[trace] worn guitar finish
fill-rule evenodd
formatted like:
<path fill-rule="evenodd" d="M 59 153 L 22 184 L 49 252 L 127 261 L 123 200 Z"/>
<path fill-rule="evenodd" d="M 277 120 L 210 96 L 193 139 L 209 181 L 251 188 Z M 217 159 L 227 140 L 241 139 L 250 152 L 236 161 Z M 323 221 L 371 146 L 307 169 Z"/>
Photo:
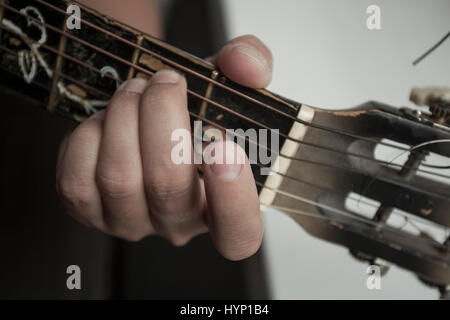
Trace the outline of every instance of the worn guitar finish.
<path fill-rule="evenodd" d="M 189 90 L 189 109 L 193 120 L 201 120 L 217 128 L 266 128 L 279 129 L 281 150 L 278 156 L 279 169 L 270 177 L 259 175 L 259 164 L 253 166 L 256 181 L 260 190 L 263 209 L 273 207 L 288 214 L 311 234 L 319 238 L 348 247 L 357 258 L 376 263 L 378 257 L 415 272 L 424 282 L 437 286 L 444 293 L 450 283 L 450 241 L 439 242 L 426 234 L 412 234 L 385 224 L 393 210 L 397 209 L 445 228 L 450 228 L 450 180 L 438 181 L 416 174 L 422 161 L 430 151 L 450 159 L 450 144 L 434 143 L 410 152 L 409 160 L 403 166 L 393 167 L 374 160 L 374 149 L 382 139 L 389 139 L 411 146 L 435 140 L 450 139 L 450 131 L 445 129 L 446 123 L 438 128 L 407 117 L 397 109 L 375 102 L 368 103 L 358 108 L 341 112 L 321 110 L 287 100 L 264 90 L 252 90 L 231 82 L 213 65 L 80 5 L 82 9 L 82 30 L 67 30 L 65 11 L 72 1 L 0 0 L 0 53 L 0 85 L 38 102 L 49 111 L 80 121 L 106 107 L 110 98 L 120 83 L 134 77 L 148 78 L 158 70 L 170 68 L 182 73 L 187 78 Z M 351 192 L 379 202 L 376 214 L 370 218 L 364 218 L 346 207 L 345 202 Z"/>

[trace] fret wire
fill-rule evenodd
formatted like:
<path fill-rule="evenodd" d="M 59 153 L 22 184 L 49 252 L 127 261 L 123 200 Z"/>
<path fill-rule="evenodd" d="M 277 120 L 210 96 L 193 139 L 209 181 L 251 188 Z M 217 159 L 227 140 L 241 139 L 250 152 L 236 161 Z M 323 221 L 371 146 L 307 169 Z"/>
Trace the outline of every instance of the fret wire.
<path fill-rule="evenodd" d="M 366 175 L 368 173 L 360 170 L 332 165 L 311 160 L 308 160 L 300 158 L 285 155 L 282 153 L 280 153 L 279 156 L 289 160 L 296 161 L 329 168 L 339 170 L 345 171 L 353 173 Z M 190 114 L 198 119 L 203 121 L 209 124 L 222 131 L 226 131 L 226 128 L 220 125 L 215 122 L 194 113 L 190 112 Z M 245 138 L 246 141 L 253 144 L 258 145 L 256 146 L 272 152 L 274 151 L 265 146 L 261 145 L 247 137 L 234 133 L 235 136 L 239 136 L 241 138 Z M 432 174 L 446 178 L 450 179 L 450 176 L 440 175 L 441 174 L 436 174 L 432 172 L 423 171 L 416 168 L 410 168 L 410 169 L 425 173 Z M 295 178 L 272 171 L 277 174 L 291 179 L 295 179 Z M 377 176 L 373 177 L 377 180 L 379 180 Z M 388 162 L 386 166 L 389 164 Z"/>
<path fill-rule="evenodd" d="M 316 165 L 338 170 L 348 171 L 354 173 L 361 174 L 363 175 L 368 173 L 360 170 L 336 166 L 332 165 L 294 157 L 287 156 L 281 153 L 280 152 L 279 156 L 293 161 L 304 162 L 309 164 Z M 271 169 L 271 173 L 275 174 L 293 181 L 310 186 L 315 188 L 332 192 L 345 195 L 348 194 L 345 192 L 340 193 L 338 190 L 331 189 L 327 187 L 320 186 L 311 182 L 306 181 L 292 176 L 287 175 Z M 226 131 L 226 128 L 220 125 L 215 122 L 204 117 L 196 114 L 192 112 L 189 112 L 190 115 L 202 121 L 207 123 L 221 131 Z M 246 136 L 243 136 L 234 132 L 233 131 L 233 135 L 240 138 L 244 138 L 246 142 L 254 144 L 259 147 L 272 152 L 267 146 L 261 145 Z M 268 168 L 259 163 L 253 164 L 261 168 Z M 379 176 L 374 176 L 372 181 L 379 180 Z M 364 203 L 364 200 L 359 202 Z"/>
<path fill-rule="evenodd" d="M 60 53 L 55 49 L 45 44 L 42 44 L 41 47 L 57 55 L 59 54 L 65 58 L 86 68 L 89 69 L 94 72 L 97 72 L 105 77 L 115 81 L 123 82 L 122 80 L 118 79 L 115 78 L 108 73 L 106 73 L 102 74 L 100 70 L 84 62 L 66 54 L 62 52 Z M 8 28 L 7 27 L 0 24 L 0 29 L 7 31 L 12 33 L 12 31 Z"/>
<path fill-rule="evenodd" d="M 450 231 L 447 227 L 442 225 L 431 222 L 427 220 L 424 221 L 430 224 L 430 225 L 434 225 L 439 227 Z M 288 208 L 283 208 L 270 205 L 271 208 L 277 209 L 277 208 L 289 210 L 294 210 L 296 209 Z M 10 52 L 8 50 L 10 49 L 0 46 L 0 50 L 1 49 L 5 50 L 12 54 L 16 53 L 15 52 L 11 50 Z M 328 217 L 323 216 L 319 216 L 322 218 L 328 221 L 334 221 L 334 220 Z M 260 187 L 266 187 L 261 183 L 255 180 L 255 184 Z M 50 89 L 46 87 L 41 84 L 37 83 L 34 83 L 41 87 L 46 89 L 48 90 Z M 272 190 L 276 193 L 280 194 L 285 191 L 281 190 Z M 412 217 L 408 217 L 408 219 L 414 218 L 414 220 L 421 221 L 413 216 Z M 363 200 L 360 202 L 368 205 L 372 205 L 369 203 L 367 203 Z M 362 218 L 364 222 L 369 222 L 371 220 L 366 220 Z M 303 183 L 297 179 L 294 178 L 298 183 Z M 292 179 L 292 177 L 288 176 L 284 176 L 287 177 L 285 178 Z M 354 198 L 351 200 L 358 201 L 360 200 L 358 199 L 354 199 Z M 275 174 L 280 174 L 275 171 L 272 172 Z M 191 115 L 197 117 L 196 113 Z M 15 75 L 19 76 L 21 75 L 17 74 Z M 436 244 L 434 241 L 433 244 Z M 8 72 L 12 72 L 10 71 L 8 70 Z M 331 191 L 335 191 L 337 190 L 333 190 Z M 384 228 L 382 224 L 381 227 L 383 227 Z M 313 214 L 316 215 L 318 214 Z M 318 215 L 317 218 L 319 217 Z"/>
<path fill-rule="evenodd" d="M 57 93 L 57 87 L 59 79 L 60 72 L 62 67 L 62 57 L 61 53 L 65 51 L 67 40 L 66 35 L 60 35 L 60 40 L 59 47 L 56 59 L 55 70 L 52 81 L 52 87 L 50 93 L 47 109 L 51 112 L 55 111 L 57 105 L 57 101 L 56 97 Z M 65 17 L 62 28 L 65 33 L 67 29 L 67 17 Z"/>
<path fill-rule="evenodd" d="M 106 98 L 110 99 L 111 97 L 112 96 L 104 92 L 85 83 L 75 79 L 65 74 L 60 72 L 59 75 L 63 78 L 83 87 L 95 93 L 103 96 Z"/>
<path fill-rule="evenodd" d="M 11 54 L 16 54 L 16 53 L 8 48 L 1 46 L 0 45 L 0 49 L 2 49 L 6 51 Z M 306 182 L 304 182 L 300 180 L 289 176 L 283 175 L 284 176 L 289 179 L 293 179 L 297 182 L 300 183 L 309 184 Z M 264 185 L 260 183 L 256 181 L 255 180 L 255 184 L 259 186 L 263 186 Z M 271 171 L 275 174 L 281 175 L 281 174 L 273 170 Z M 48 90 L 50 89 L 45 87 L 45 86 L 39 84 L 37 85 L 41 86 L 46 89 Z M 199 116 L 194 113 L 191 113 L 192 116 L 197 117 Z M 326 190 L 327 188 L 317 186 L 315 187 L 320 188 Z M 324 217 L 327 221 L 332 221 L 331 219 Z M 209 121 L 210 120 L 204 119 L 205 121 Z M 19 74 L 15 74 L 18 76 L 19 76 Z M 255 143 L 253 140 L 251 141 Z M 356 202 L 356 199 L 352 199 L 355 200 Z M 363 203 L 365 203 L 364 200 Z M 330 190 L 333 191 L 335 190 Z"/>
<path fill-rule="evenodd" d="M 279 156 L 291 160 L 295 161 L 308 163 L 314 165 L 323 166 L 334 169 L 347 171 L 355 173 L 365 174 L 364 172 L 348 168 L 343 168 L 331 165 L 313 161 L 294 157 L 287 156 L 280 153 Z M 64 78 L 88 89 L 99 94 L 104 96 L 109 99 L 111 98 L 111 95 L 90 86 L 73 78 L 62 73 L 58 74 Z M 189 111 L 190 115 L 209 124 L 222 131 L 226 131 L 226 128 L 202 116 Z M 273 152 L 273 150 L 270 150 L 267 146 L 261 145 L 254 141 L 249 139 L 249 138 L 235 133 L 234 135 L 244 139 L 250 143 L 255 144 L 259 147 L 263 148 L 268 151 Z M 0 50 L 1 48 L 9 53 L 17 56 L 17 53 L 10 49 L 0 45 Z M 272 170 L 275 174 L 281 175 L 287 178 L 296 179 L 292 177 L 276 172 Z M 101 74 L 101 71 L 99 69 L 93 68 L 95 72 Z M 78 59 L 72 59 L 76 62 Z"/>
<path fill-rule="evenodd" d="M 307 185 L 314 188 L 325 191 L 334 192 L 334 193 L 346 196 L 347 192 L 336 190 L 318 185 L 304 180 L 287 175 L 271 169 L 271 173 L 281 176 L 294 181 L 298 183 Z M 225 128 L 217 124 L 216 123 L 194 113 L 189 112 L 191 116 L 208 123 L 213 126 L 221 130 L 225 130 Z M 370 206 L 374 208 L 378 208 L 378 207 L 368 202 L 363 199 L 357 199 L 350 197 L 348 198 L 352 200 L 357 201 L 363 204 Z M 257 143 L 253 140 L 249 140 L 249 137 L 243 137 L 247 140 L 245 141 L 255 144 Z M 263 165 L 259 163 L 254 164 L 250 164 L 257 166 L 261 168 L 268 168 Z M 194 134 L 195 133 L 191 132 L 191 137 L 194 138 Z M 258 147 L 263 147 L 268 148 L 266 147 L 258 144 Z M 237 136 L 239 134 L 233 133 L 234 136 Z M 336 169 L 341 169 L 340 167 Z M 443 226 L 439 225 L 440 226 L 444 228 Z"/>
<path fill-rule="evenodd" d="M 347 193 L 339 190 L 331 189 L 327 187 L 320 186 L 313 183 L 309 182 L 284 174 L 271 170 L 272 173 L 278 175 L 294 181 L 297 183 L 303 184 L 322 190 L 332 192 L 338 195 L 342 195 L 346 196 Z M 436 226 L 444 230 L 449 230 L 450 231 L 447 227 L 428 220 L 421 220 L 420 218 L 413 216 L 409 217 L 404 214 L 398 214 L 407 221 L 412 220 L 420 222 L 424 222 L 432 226 Z M 214 126 L 220 130 L 225 130 L 225 128 L 219 125 L 212 121 L 190 112 L 191 116 L 195 117 Z M 272 188 L 266 186 L 262 182 L 255 181 L 255 184 L 260 187 L 269 189 L 277 193 L 282 193 L 286 196 L 290 197 L 294 196 L 287 193 L 281 190 L 276 190 Z M 357 199 L 353 197 L 348 197 L 350 200 L 357 201 L 373 208 L 377 208 L 379 207 L 362 199 Z M 372 220 L 366 219 L 368 218 L 360 217 L 355 215 L 355 219 L 359 220 L 363 222 L 368 222 L 369 224 L 378 225 L 378 223 Z M 319 204 L 318 202 L 305 198 L 303 199 L 312 203 Z M 247 137 L 244 138 L 248 141 L 252 143 L 257 143 Z M 324 216 L 319 216 L 328 221 L 334 221 Z M 265 167 L 261 164 L 257 163 L 257 166 L 262 168 Z M 347 215 L 352 215 L 353 218 L 353 213 L 349 212 L 348 211 Z M 191 133 L 192 137 L 195 134 Z M 238 135 L 235 132 L 234 135 Z M 257 145 L 260 147 L 262 145 Z M 262 146 L 266 148 L 268 147 Z"/>
<path fill-rule="evenodd" d="M 141 35 L 138 35 L 137 37 L 137 41 L 136 43 L 139 47 L 135 47 L 133 54 L 132 60 L 131 61 L 133 65 L 137 65 L 138 60 L 140 52 L 141 52 L 140 47 L 144 39 L 145 38 Z M 130 67 L 130 69 L 127 78 L 129 80 L 133 78 L 136 70 L 134 67 Z"/>
<path fill-rule="evenodd" d="M 214 87 L 213 83 L 209 83 L 206 90 L 205 95 L 205 97 L 209 99 L 211 96 L 213 92 Z M 201 105 L 199 113 L 201 116 L 205 116 L 207 111 L 208 103 L 205 101 L 203 101 Z M 215 80 L 218 76 L 219 75 L 218 71 L 214 70 L 212 73 L 211 77 Z"/>
<path fill-rule="evenodd" d="M 352 153 L 344 151 L 338 150 L 292 138 L 285 134 L 279 132 L 279 136 L 281 136 L 292 141 L 315 148 L 323 149 L 327 151 L 360 158 L 386 166 L 403 167 L 402 165 L 397 164 L 375 159 L 367 156 Z M 150 71 L 139 66 L 131 63 L 120 57 L 114 55 L 100 48 L 74 36 L 66 32 L 65 35 L 70 38 L 105 55 L 117 60 L 118 61 L 135 68 L 150 76 L 154 74 L 155 72 Z M 257 126 L 269 130 L 272 129 L 250 118 L 224 106 L 197 93 L 188 89 L 188 93 L 221 109 L 233 114 L 242 119 Z M 23 13 L 16 9 L 5 4 L 5 8 L 6 8 L 20 15 L 28 17 L 38 23 L 42 24 L 60 35 L 64 33 L 62 31 L 46 23 L 43 23 L 39 20 L 33 17 Z M 419 169 L 410 168 L 417 171 L 445 178 L 450 178 L 449 176 Z M 11 32 L 12 31 L 0 24 L 0 27 Z M 82 64 L 94 70 L 94 68 L 84 63 Z M 54 51 L 57 51 L 50 47 L 44 46 Z M 79 61 L 79 60 L 72 58 L 73 61 Z M 94 90 L 96 88 L 90 88 Z"/>
<path fill-rule="evenodd" d="M 106 98 L 110 99 L 111 95 L 104 92 L 85 83 L 63 73 L 52 69 L 50 69 L 52 72 L 65 79 L 89 90 L 96 94 L 104 96 Z M 4 50 L 13 55 L 18 56 L 18 54 L 12 50 L 8 48 L 1 45 L 0 46 L 0 50 Z M 40 86 L 44 88 L 50 92 L 52 88 L 49 88 L 43 85 Z M 99 71 L 98 69 L 99 73 L 101 73 L 100 69 Z"/>
<path fill-rule="evenodd" d="M 0 7 L 0 14 L 2 10 L 1 11 L 2 7 Z M 0 0 L 0 4 L 4 1 Z M 274 192 L 278 192 L 281 190 L 277 190 Z M 365 222 L 369 222 L 368 221 L 364 219 Z M 0 16 L 0 22 L 1 20 L 1 14 Z M 317 202 L 316 204 L 318 204 Z M 330 220 L 329 218 L 328 220 Z"/>
<path fill-rule="evenodd" d="M 352 169 L 340 167 L 313 161 L 284 155 L 283 153 L 280 153 L 279 156 L 289 160 L 308 163 L 314 165 L 323 166 L 339 170 L 355 172 L 356 173 L 366 174 L 366 173 Z M 213 121 L 208 119 L 204 116 L 198 115 L 190 111 L 189 110 L 190 115 L 204 122 L 205 122 L 221 131 L 226 131 L 226 128 L 220 125 Z M 261 147 L 267 151 L 274 152 L 266 146 L 258 144 L 258 143 L 246 136 L 243 136 L 234 132 L 233 135 L 245 139 L 245 141 L 256 145 L 257 147 Z M 280 172 L 276 174 L 282 175 Z M 271 171 L 274 172 L 276 171 Z"/>
<path fill-rule="evenodd" d="M 298 183 L 304 184 L 309 186 L 323 190 L 327 190 L 335 193 L 340 194 L 338 190 L 336 190 L 321 186 L 315 184 L 304 180 L 281 173 L 271 169 L 272 173 L 294 181 Z M 333 169 L 340 170 L 350 170 L 357 173 L 364 174 L 364 172 L 352 169 L 338 167 L 326 164 L 298 158 L 289 157 L 293 160 L 301 162 L 305 161 L 311 164 L 328 167 Z M 208 119 L 189 111 L 189 113 L 191 116 L 203 121 L 221 130 L 225 131 L 226 129 L 222 126 Z M 267 146 L 261 145 L 247 137 L 234 133 L 234 135 L 245 139 L 247 142 L 255 144 L 259 147 L 269 150 Z M 0 48 L 12 54 L 16 54 L 15 52 L 7 48 L 0 46 Z M 66 78 L 71 81 L 76 80 L 61 73 L 61 77 Z M 258 163 L 253 165 L 255 165 L 261 168 L 266 168 L 261 164 Z M 108 94 L 104 93 L 102 94 L 108 97 Z M 287 157 L 282 154 L 279 155 L 282 157 Z M 378 177 L 373 178 L 378 180 Z M 90 89 L 94 89 L 91 86 Z M 82 85 L 82 83 L 79 84 Z"/>
<path fill-rule="evenodd" d="M 280 136 L 295 142 L 312 147 L 318 148 L 332 152 L 343 154 L 365 159 L 369 161 L 378 163 L 382 165 L 389 166 L 402 167 L 404 166 L 379 160 L 366 156 L 338 150 L 291 138 L 285 134 L 279 133 Z M 133 65 L 125 59 L 114 55 L 106 51 L 83 40 L 66 33 L 68 37 L 103 54 L 119 61 L 129 66 L 133 66 L 149 76 L 153 75 L 155 73 L 136 65 Z M 200 99 L 205 101 L 239 117 L 244 120 L 257 126 L 270 130 L 270 128 L 248 117 L 243 115 L 216 102 L 206 98 L 199 94 L 188 89 L 188 93 L 195 96 Z M 54 27 L 35 18 L 25 14 L 14 8 L 7 5 L 5 5 L 6 8 L 21 15 L 26 16 L 35 21 L 46 26 L 55 32 L 61 33 L 63 32 Z M 450 178 L 449 176 L 423 170 L 418 170 L 418 171 L 446 178 Z"/>
<path fill-rule="evenodd" d="M 132 63 L 101 48 L 91 44 L 88 42 L 67 33 L 65 33 L 66 36 L 86 46 L 120 62 L 129 66 L 133 66 L 144 73 L 151 76 L 155 73 Z M 271 130 L 271 128 L 238 112 L 211 100 L 189 89 L 188 88 L 187 92 L 196 97 L 232 114 L 254 125 L 267 130 Z M 371 157 L 334 149 L 327 147 L 292 138 L 286 134 L 278 132 L 278 135 L 284 138 L 294 142 L 327 151 L 360 158 L 373 162 L 380 163 L 380 161 Z M 47 23 L 43 23 L 38 19 L 23 13 L 16 9 L 5 4 L 5 8 L 6 8 L 16 13 L 29 18 L 41 24 L 58 33 L 62 34 L 62 31 Z"/>
<path fill-rule="evenodd" d="M 351 171 L 357 173 L 365 173 L 359 171 L 347 168 L 343 168 L 309 160 L 299 158 L 291 157 L 286 156 L 280 153 L 279 156 L 295 161 L 304 162 L 315 165 L 328 167 L 334 169 L 347 171 Z M 107 98 L 111 98 L 110 95 L 97 89 L 87 85 L 73 78 L 62 73 L 58 74 L 63 78 L 64 78 L 88 89 L 104 96 Z M 226 131 L 226 128 L 200 115 L 198 115 L 191 111 L 188 111 L 190 115 L 195 118 L 203 121 L 209 124 L 222 131 Z M 261 145 L 245 136 L 234 133 L 234 135 L 244 139 L 248 142 L 254 144 L 258 147 L 263 148 L 268 151 L 273 152 L 273 150 L 270 150 L 267 146 Z M 10 49 L 6 47 L 0 45 L 0 50 L 4 50 L 13 55 L 17 56 L 17 53 Z M 273 170 L 270 171 L 274 173 L 285 177 L 290 179 L 297 180 L 297 178 L 291 177 L 287 175 L 279 173 Z M 41 86 L 47 90 L 49 90 L 46 86 Z M 101 73 L 101 71 L 97 69 L 96 72 Z M 323 186 L 318 188 L 324 188 Z M 307 183 L 306 181 L 302 183 Z M 263 167 L 262 165 L 259 166 Z"/>
<path fill-rule="evenodd" d="M 265 103 L 242 93 L 213 79 L 207 77 L 201 74 L 183 66 L 171 60 L 143 47 L 139 47 L 139 49 L 158 58 L 159 59 L 183 70 L 218 86 L 266 108 L 282 115 L 294 121 L 313 128 L 322 130 L 351 137 L 370 142 L 387 146 L 404 151 L 409 149 L 388 143 L 342 131 L 307 122 L 292 116 Z M 79 20 L 89 26 L 122 42 L 135 47 L 137 45 L 113 33 L 83 19 Z M 34 0 L 64 15 L 69 15 L 65 11 L 42 0 Z"/>
<path fill-rule="evenodd" d="M 83 86 L 92 91 L 96 91 L 100 94 L 108 98 L 112 97 L 106 93 L 89 86 L 64 74 L 60 73 L 60 76 L 74 82 L 75 83 Z M 226 128 L 200 115 L 195 114 L 191 111 L 188 112 L 191 116 L 203 121 L 215 127 L 220 130 L 225 131 Z M 265 148 L 268 151 L 273 152 L 273 150 L 269 150 L 269 148 L 263 145 L 258 144 L 254 141 L 249 139 L 248 137 L 244 137 L 235 133 L 238 137 L 245 138 L 247 142 L 255 144 L 259 147 Z M 1 45 L 0 46 L 0 50 L 4 50 L 13 55 L 17 56 L 17 53 L 10 49 Z M 298 158 L 289 157 L 291 160 L 300 161 L 307 161 L 302 159 Z M 316 163 L 312 161 L 308 161 L 312 164 L 324 166 L 329 166 L 321 163 Z M 100 74 L 101 72 L 99 69 L 94 70 Z M 344 168 L 340 168 L 336 167 L 336 169 L 347 170 Z M 287 157 L 280 153 L 280 156 L 287 158 Z M 281 174 L 276 172 L 272 170 L 275 174 Z"/>
<path fill-rule="evenodd" d="M 40 88 L 50 92 L 50 88 L 44 84 L 36 81 L 35 81 L 32 83 Z M 8 48 L 1 45 L 0 46 L 0 50 L 3 50 L 13 55 L 18 56 L 17 52 L 14 51 Z M 23 77 L 23 75 L 5 68 L 4 66 L 0 64 L 0 68 L 1 68 L 7 72 L 19 77 Z"/>
<path fill-rule="evenodd" d="M 326 190 L 332 192 L 337 191 L 335 190 L 321 186 L 315 184 L 304 180 L 283 174 L 277 171 L 271 169 L 271 173 L 290 179 L 299 183 L 303 184 L 322 190 Z M 196 114 L 190 111 L 189 110 L 189 115 L 199 120 L 203 121 L 220 130 L 225 131 L 226 129 L 222 126 L 214 122 Z M 267 150 L 269 149 L 265 146 L 257 144 L 254 140 L 249 139 L 248 137 L 244 137 L 234 132 L 233 135 L 241 138 L 245 138 L 246 141 L 250 143 L 255 144 L 259 147 L 265 148 Z M 260 168 L 269 168 L 259 163 L 255 163 L 251 166 L 257 166 Z M 191 132 L 191 137 L 195 139 L 193 131 Z"/>
<path fill-rule="evenodd" d="M 285 178 L 289 179 L 298 183 L 307 185 L 314 188 L 335 193 L 339 195 L 347 196 L 347 192 L 333 189 L 327 187 L 321 186 L 311 182 L 287 175 L 271 169 L 271 173 L 278 175 Z M 192 116 L 209 124 L 222 131 L 226 131 L 226 128 L 202 116 L 196 115 L 195 113 L 189 112 L 191 116 Z M 330 165 L 307 160 L 292 158 L 294 157 L 288 157 L 282 154 L 280 154 L 281 157 L 290 158 L 293 160 L 302 161 L 306 161 L 312 164 L 323 166 L 339 170 L 347 170 L 347 168 L 342 168 Z M 238 136 L 241 138 L 245 138 L 246 141 L 250 143 L 255 144 L 259 147 L 266 148 L 264 149 L 269 150 L 266 146 L 257 144 L 258 143 L 252 140 L 245 136 L 240 135 L 234 132 L 233 133 L 234 136 Z M 363 199 L 357 199 L 349 197 L 352 200 L 357 201 L 366 205 L 372 206 L 374 208 L 379 208 L 372 204 L 367 202 Z M 261 168 L 268 168 L 259 163 L 253 164 Z M 364 172 L 352 169 L 349 169 L 356 173 L 364 174 Z M 436 224 L 441 227 L 446 228 L 446 227 Z M 425 220 L 431 224 L 434 223 Z M 193 135 L 193 133 L 190 134 Z"/>
<path fill-rule="evenodd" d="M 326 167 L 333 169 L 346 171 L 359 174 L 368 174 L 362 171 L 354 169 L 341 167 L 309 160 L 293 157 L 287 156 L 281 153 L 278 156 L 294 161 L 302 162 L 314 165 Z M 60 76 L 85 88 L 103 96 L 106 98 L 111 98 L 111 95 L 97 89 L 75 79 L 60 72 Z M 215 127 L 220 130 L 224 131 L 227 129 L 213 121 L 189 111 L 190 115 L 211 125 Z M 246 141 L 250 143 L 255 144 L 259 147 L 263 148 L 268 151 L 273 152 L 267 146 L 261 145 L 247 137 L 239 135 L 234 133 L 241 138 L 245 138 Z M 17 56 L 17 53 L 10 49 L 0 45 L 0 49 L 7 51 L 9 53 Z M 274 173 L 290 179 L 296 180 L 298 178 L 291 177 L 287 175 L 276 172 L 272 170 Z M 101 71 L 93 67 L 94 71 L 101 74 Z M 426 172 L 426 173 L 438 175 L 438 174 L 431 172 Z M 445 178 L 450 178 L 447 176 L 439 175 Z M 77 62 L 77 59 L 72 59 L 76 62 Z M 46 90 L 50 90 L 44 86 Z"/>

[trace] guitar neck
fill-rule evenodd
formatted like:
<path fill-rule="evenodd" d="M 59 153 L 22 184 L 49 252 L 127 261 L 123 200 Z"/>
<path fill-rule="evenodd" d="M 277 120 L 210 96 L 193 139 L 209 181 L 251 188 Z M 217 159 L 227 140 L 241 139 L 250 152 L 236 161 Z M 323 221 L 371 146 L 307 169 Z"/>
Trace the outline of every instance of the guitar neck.
<path fill-rule="evenodd" d="M 242 128 L 259 127 L 276 128 L 287 135 L 299 111 L 300 105 L 264 90 L 254 90 L 243 87 L 229 80 L 212 64 L 82 5 L 72 1 L 44 0 L 0 0 L 0 51 L 1 85 L 37 101 L 50 111 L 81 122 L 94 113 L 106 107 L 110 98 L 122 82 L 135 77 L 149 78 L 156 72 L 163 69 L 173 69 L 185 76 L 188 84 L 189 110 L 194 119 L 210 122 L 224 128 Z M 71 23 L 77 22 L 72 15 L 65 12 L 70 4 L 76 4 L 80 9 L 80 28 L 71 28 Z"/>

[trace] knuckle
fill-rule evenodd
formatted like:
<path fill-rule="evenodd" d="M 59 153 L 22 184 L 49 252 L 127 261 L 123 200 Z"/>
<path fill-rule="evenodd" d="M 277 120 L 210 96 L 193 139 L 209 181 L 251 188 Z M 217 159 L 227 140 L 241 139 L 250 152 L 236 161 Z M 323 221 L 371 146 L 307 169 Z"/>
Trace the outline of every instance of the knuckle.
<path fill-rule="evenodd" d="M 129 175 L 122 173 L 121 170 L 110 170 L 106 173 L 101 171 L 97 174 L 97 182 L 100 189 L 103 195 L 115 199 L 120 199 L 127 198 L 132 195 L 136 193 L 139 189 L 141 184 L 139 180 Z"/>
<path fill-rule="evenodd" d="M 62 177 L 57 180 L 57 191 L 60 196 L 65 204 L 71 207 L 79 207 L 85 205 L 89 203 L 91 198 L 91 190 L 90 186 L 82 184 L 76 179 L 73 179 L 63 175 Z"/>
<path fill-rule="evenodd" d="M 145 182 L 146 191 L 150 197 L 156 199 L 164 201 L 179 199 L 188 193 L 190 188 L 190 185 L 186 178 L 180 178 L 165 176 L 158 173 L 152 177 Z"/>

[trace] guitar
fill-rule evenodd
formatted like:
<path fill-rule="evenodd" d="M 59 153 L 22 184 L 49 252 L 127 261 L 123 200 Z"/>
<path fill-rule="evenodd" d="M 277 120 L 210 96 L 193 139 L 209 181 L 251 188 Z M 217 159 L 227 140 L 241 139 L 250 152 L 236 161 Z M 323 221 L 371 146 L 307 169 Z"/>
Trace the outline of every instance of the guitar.
<path fill-rule="evenodd" d="M 281 148 L 277 152 L 276 170 L 261 163 L 254 163 L 252 167 L 259 192 L 262 210 L 275 209 L 287 214 L 313 236 L 348 248 L 355 258 L 382 266 L 387 261 L 414 272 L 421 281 L 439 289 L 443 298 L 449 298 L 450 282 L 450 176 L 444 173 L 448 167 L 429 163 L 430 155 L 438 155 L 448 161 L 450 157 L 450 101 L 448 89 L 414 90 L 411 98 L 419 104 L 429 106 L 431 112 L 420 112 L 406 108 L 400 109 L 378 102 L 369 102 L 349 110 L 333 111 L 316 108 L 284 98 L 268 91 L 245 88 L 229 80 L 213 65 L 80 4 L 72 1 L 42 0 L 0 0 L 0 85 L 34 101 L 48 111 L 79 122 L 106 107 L 110 98 L 121 83 L 135 77 L 148 79 L 158 70 L 171 69 L 184 75 L 188 83 L 189 109 L 192 122 L 199 121 L 222 131 L 228 128 L 259 129 L 278 129 Z M 69 28 L 73 17 L 66 9 L 74 3 L 81 9 L 80 28 Z M 394 150 L 397 157 L 382 161 L 374 155 L 379 146 Z M 247 144 L 271 150 L 271 146 L 245 137 Z M 439 232 L 439 236 L 423 230 L 421 225 L 430 225 Z M 271 170 L 271 175 L 261 175 L 261 167 Z M 396 225 L 390 220 L 400 217 L 404 223 Z M 396 161 L 400 156 L 407 159 L 402 162 Z"/>

